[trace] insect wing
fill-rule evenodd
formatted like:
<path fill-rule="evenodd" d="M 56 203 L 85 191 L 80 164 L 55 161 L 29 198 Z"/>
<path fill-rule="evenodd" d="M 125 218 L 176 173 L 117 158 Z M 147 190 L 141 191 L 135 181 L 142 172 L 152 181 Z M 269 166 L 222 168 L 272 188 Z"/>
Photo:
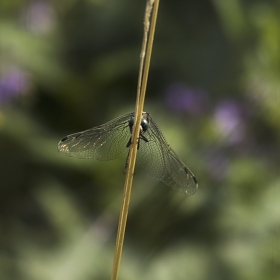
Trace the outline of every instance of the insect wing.
<path fill-rule="evenodd" d="M 118 157 L 128 150 L 126 147 L 126 145 L 131 135 L 128 123 L 131 118 L 132 113 L 130 113 L 114 119 L 102 125 L 85 131 L 72 134 L 65 137 L 59 142 L 58 147 L 58 151 L 64 155 L 72 157 L 80 158 L 84 158 L 100 160 L 110 160 L 114 159 Z"/>
<path fill-rule="evenodd" d="M 171 148 L 160 130 L 157 125 L 152 118 L 148 115 L 147 117 L 149 121 L 149 128 L 144 134 L 148 141 L 148 143 L 140 139 L 139 150 L 137 154 L 137 159 L 142 168 L 146 170 L 150 174 L 176 190 L 188 195 L 194 194 L 198 187 L 196 179 L 193 174 L 183 162 L 179 158 Z"/>

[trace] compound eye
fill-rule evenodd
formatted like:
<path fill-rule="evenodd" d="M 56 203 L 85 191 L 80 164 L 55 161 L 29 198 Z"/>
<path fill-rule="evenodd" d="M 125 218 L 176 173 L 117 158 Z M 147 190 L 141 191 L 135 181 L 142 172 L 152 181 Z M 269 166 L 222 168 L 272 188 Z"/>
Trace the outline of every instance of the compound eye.
<path fill-rule="evenodd" d="M 141 122 L 141 126 L 143 130 L 143 132 L 147 131 L 149 126 L 149 125 L 148 121 L 144 118 L 142 118 Z"/>
<path fill-rule="evenodd" d="M 132 134 L 132 130 L 134 123 L 134 121 L 135 119 L 133 115 L 129 121 L 129 127 Z"/>

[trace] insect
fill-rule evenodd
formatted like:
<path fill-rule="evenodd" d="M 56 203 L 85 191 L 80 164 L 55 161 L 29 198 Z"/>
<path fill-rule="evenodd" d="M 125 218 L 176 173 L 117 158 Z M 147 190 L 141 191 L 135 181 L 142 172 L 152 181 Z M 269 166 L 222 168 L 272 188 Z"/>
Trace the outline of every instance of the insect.
<path fill-rule="evenodd" d="M 194 194 L 198 187 L 198 183 L 194 175 L 190 170 L 178 157 L 167 142 L 159 128 L 149 113 L 143 111 L 141 122 L 138 143 L 137 161 L 145 171 L 174 189 L 187 195 Z M 134 113 L 129 113 L 112 120 L 104 124 L 85 131 L 72 134 L 65 137 L 58 143 L 58 151 L 65 156 L 80 158 L 102 160 L 111 160 L 116 158 L 127 152 L 131 142 L 131 135 L 135 118 Z"/>

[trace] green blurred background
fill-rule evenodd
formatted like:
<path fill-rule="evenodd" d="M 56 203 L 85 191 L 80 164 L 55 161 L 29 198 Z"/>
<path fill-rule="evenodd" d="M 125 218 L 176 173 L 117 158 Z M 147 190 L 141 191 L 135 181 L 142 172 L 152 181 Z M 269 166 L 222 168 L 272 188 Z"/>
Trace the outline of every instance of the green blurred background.
<path fill-rule="evenodd" d="M 145 108 L 158 124 L 171 146 L 196 175 L 200 187 L 194 196 L 185 197 L 137 169 L 135 176 L 119 279 L 203 280 L 216 279 L 280 279 L 280 173 L 279 169 L 280 117 L 280 0 L 217 0 L 207 1 L 161 1 L 160 6 Z M 65 135 L 91 128 L 134 110 L 145 1 L 51 0 L 16 1 L 2 0 L 0 4 L 0 253 L 0 280 L 66 280 L 110 279 L 124 178 L 123 171 L 125 156 L 111 162 L 67 158 L 57 153 L 57 143 Z"/>

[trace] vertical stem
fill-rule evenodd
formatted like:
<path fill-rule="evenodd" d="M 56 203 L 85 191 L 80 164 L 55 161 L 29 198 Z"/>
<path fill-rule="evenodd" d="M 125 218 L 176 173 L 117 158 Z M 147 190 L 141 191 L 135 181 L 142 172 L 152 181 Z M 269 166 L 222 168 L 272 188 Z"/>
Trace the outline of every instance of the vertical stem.
<path fill-rule="evenodd" d="M 159 0 L 147 0 L 144 21 L 144 33 L 142 47 L 140 57 L 140 62 L 137 92 L 137 96 L 135 108 L 135 117 L 132 134 L 132 143 L 130 147 L 127 170 L 125 181 L 122 205 L 121 207 L 116 244 L 113 267 L 111 280 L 117 280 L 119 272 L 121 258 L 128 212 L 134 172 L 137 152 L 137 144 L 139 135 L 143 109 L 150 62 L 151 55 L 157 14 L 159 2 Z M 151 25 L 151 31 L 150 28 L 150 14 L 153 9 Z"/>

